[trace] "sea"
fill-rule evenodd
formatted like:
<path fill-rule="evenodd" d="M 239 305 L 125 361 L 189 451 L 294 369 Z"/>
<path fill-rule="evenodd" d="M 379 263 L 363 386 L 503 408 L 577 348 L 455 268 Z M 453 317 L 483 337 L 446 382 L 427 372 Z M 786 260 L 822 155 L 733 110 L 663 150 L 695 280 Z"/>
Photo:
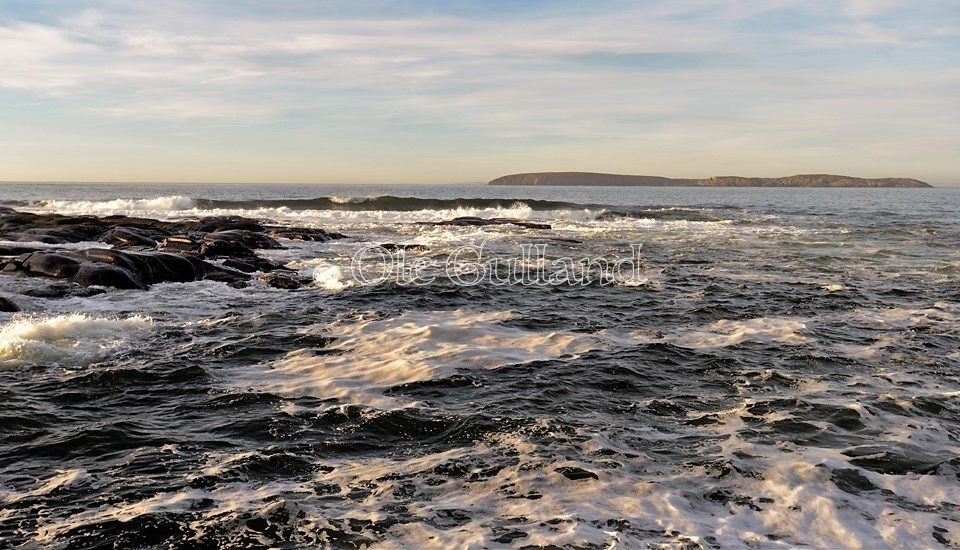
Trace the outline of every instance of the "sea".
<path fill-rule="evenodd" d="M 281 241 L 284 249 L 258 251 L 313 281 L 299 290 L 276 289 L 255 280 L 244 289 L 213 281 L 154 284 L 147 290 L 110 290 L 100 295 L 54 299 L 22 295 L 47 280 L 0 274 L 0 292 L 24 310 L 0 315 L 0 543 L 2 548 L 837 548 L 959 548 L 960 536 L 960 189 L 838 189 L 615 187 L 506 187 L 475 185 L 369 185 L 3 184 L 0 205 L 30 212 L 175 219 L 239 215 L 279 225 L 322 228 L 347 237 L 326 242 Z M 108 246 L 92 241 L 72 248 Z"/>

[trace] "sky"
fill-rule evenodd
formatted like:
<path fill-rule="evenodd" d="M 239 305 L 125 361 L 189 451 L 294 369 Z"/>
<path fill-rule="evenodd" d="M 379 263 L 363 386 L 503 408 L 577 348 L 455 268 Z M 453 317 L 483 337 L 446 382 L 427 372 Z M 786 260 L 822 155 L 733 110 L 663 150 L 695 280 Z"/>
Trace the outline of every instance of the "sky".
<path fill-rule="evenodd" d="M 721 175 L 779 176 L 803 173 L 834 173 L 868 177 L 914 177 L 938 185 L 960 185 L 960 0 L 863 0 L 439 1 L 322 1 L 214 0 L 185 2 L 0 0 L 0 180 L 375 183 L 454 183 L 486 181 L 507 173 L 570 170 L 689 177 Z"/>

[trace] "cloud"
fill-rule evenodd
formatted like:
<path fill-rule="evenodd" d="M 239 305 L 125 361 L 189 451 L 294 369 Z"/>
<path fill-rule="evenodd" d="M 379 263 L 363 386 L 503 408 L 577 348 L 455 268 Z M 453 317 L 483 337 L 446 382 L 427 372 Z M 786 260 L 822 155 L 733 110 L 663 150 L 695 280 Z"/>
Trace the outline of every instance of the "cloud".
<path fill-rule="evenodd" d="M 480 11 L 466 15 L 435 6 L 416 14 L 416 3 L 390 4 L 374 15 L 347 4 L 325 3 L 323 13 L 304 2 L 257 12 L 258 2 L 188 2 L 136 3 L 102 0 L 91 9 L 70 12 L 54 2 L 53 19 L 27 21 L 16 14 L 0 14 L 0 87 L 49 101 L 81 115 L 137 124 L 147 121 L 170 122 L 178 132 L 191 125 L 263 126 L 270 123 L 328 128 L 364 128 L 372 136 L 389 132 L 446 134 L 539 147 L 559 143 L 604 147 L 617 142 L 621 151 L 770 149 L 775 146 L 817 151 L 840 139 L 885 146 L 884 121 L 901 133 L 935 140 L 956 137 L 957 108 L 953 102 L 960 79 L 949 54 L 955 51 L 955 19 L 936 15 L 956 13 L 955 0 L 929 0 L 923 9 L 902 0 L 679 0 L 621 4 L 600 2 L 578 5 L 575 13 L 543 4 L 536 10 Z"/>

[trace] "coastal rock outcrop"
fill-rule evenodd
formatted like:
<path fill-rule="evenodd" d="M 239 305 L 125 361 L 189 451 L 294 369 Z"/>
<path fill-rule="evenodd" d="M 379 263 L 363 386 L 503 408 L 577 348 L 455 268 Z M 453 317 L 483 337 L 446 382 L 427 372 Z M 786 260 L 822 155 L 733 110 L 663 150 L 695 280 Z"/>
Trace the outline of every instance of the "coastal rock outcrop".
<path fill-rule="evenodd" d="M 503 225 L 512 225 L 530 229 L 551 229 L 551 224 L 533 222 L 511 218 L 485 218 L 470 216 L 463 216 L 449 220 L 425 222 L 418 222 L 418 225 L 451 226 L 480 226 Z"/>
<path fill-rule="evenodd" d="M 31 289 L 39 297 L 59 297 L 77 294 L 76 287 L 112 287 L 122 289 L 145 289 L 153 284 L 167 282 L 186 282 L 208 279 L 242 287 L 258 271 L 267 273 L 264 282 L 278 288 L 298 288 L 305 283 L 288 272 L 283 265 L 258 256 L 255 251 L 261 249 L 282 249 L 281 239 L 322 242 L 345 237 L 340 234 L 312 228 L 266 227 L 256 220 L 237 216 L 214 217 L 183 221 L 169 221 L 121 216 L 101 217 L 27 213 L 4 207 L 0 211 L 0 239 L 24 244 L 0 246 L 0 264 L 4 273 L 60 279 L 69 284 L 52 285 L 49 289 Z M 57 246 L 92 241 L 102 242 L 114 247 L 77 249 Z"/>

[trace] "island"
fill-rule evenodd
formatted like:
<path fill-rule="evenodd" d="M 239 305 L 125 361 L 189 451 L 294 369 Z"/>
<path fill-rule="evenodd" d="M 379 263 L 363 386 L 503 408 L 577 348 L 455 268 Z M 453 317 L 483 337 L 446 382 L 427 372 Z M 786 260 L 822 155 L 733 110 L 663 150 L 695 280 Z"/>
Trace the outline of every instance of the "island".
<path fill-rule="evenodd" d="M 732 176 L 716 176 L 705 179 L 670 178 L 657 176 L 627 175 L 585 172 L 538 172 L 506 175 L 490 181 L 488 185 L 527 186 L 675 186 L 698 187 L 817 187 L 840 188 L 931 188 L 931 185 L 919 180 L 907 178 L 861 178 L 849 176 L 824 174 L 810 174 L 771 178 Z"/>

